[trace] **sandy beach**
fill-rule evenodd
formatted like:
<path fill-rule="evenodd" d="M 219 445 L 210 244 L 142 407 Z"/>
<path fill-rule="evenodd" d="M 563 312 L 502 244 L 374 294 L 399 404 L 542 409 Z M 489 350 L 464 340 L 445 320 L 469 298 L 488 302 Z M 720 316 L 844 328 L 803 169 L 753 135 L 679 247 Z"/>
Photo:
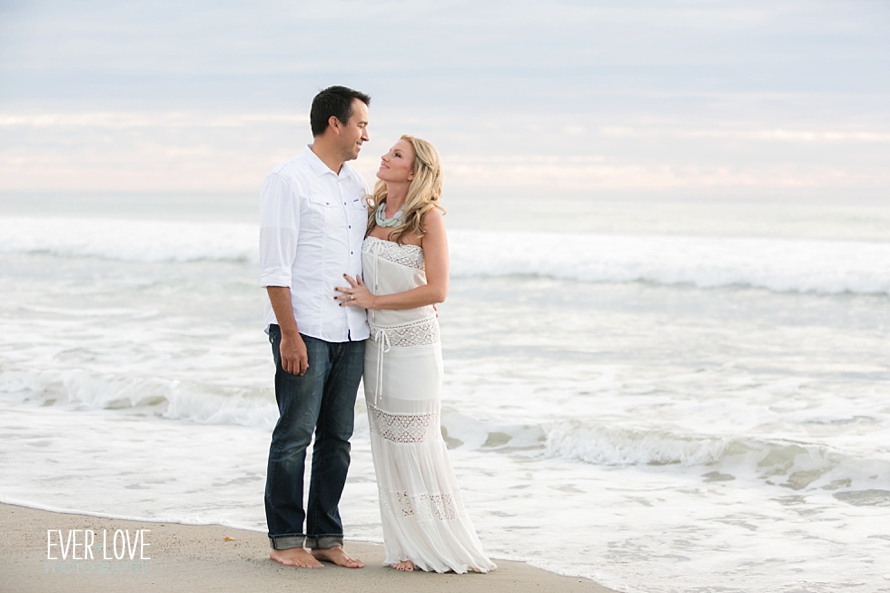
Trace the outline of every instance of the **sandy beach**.
<path fill-rule="evenodd" d="M 417 572 L 405 575 L 382 565 L 382 546 L 359 542 L 348 542 L 348 550 L 367 564 L 363 570 L 350 570 L 328 565 L 321 569 L 295 569 L 283 567 L 268 559 L 267 539 L 265 534 L 219 526 L 197 526 L 111 519 L 73 514 L 62 514 L 0 503 L 0 529 L 6 538 L 0 554 L 0 568 L 3 574 L 3 590 L 11 593 L 92 592 L 116 591 L 141 592 L 250 591 L 273 592 L 307 588 L 362 593 L 423 591 L 475 593 L 572 592 L 605 592 L 612 591 L 586 579 L 556 575 L 521 563 L 497 560 L 500 569 L 488 574 L 445 575 Z M 109 543 L 109 561 L 104 561 L 98 546 L 92 560 L 73 560 L 72 553 L 84 559 L 83 530 L 92 530 L 98 542 L 106 535 L 108 543 L 120 529 L 118 553 L 125 558 L 116 561 Z M 123 551 L 123 537 L 130 537 L 132 543 L 140 529 L 148 546 L 138 550 L 131 546 L 135 556 Z M 66 560 L 62 560 L 62 545 L 71 532 L 75 534 L 73 542 L 81 545 L 67 548 Z"/>

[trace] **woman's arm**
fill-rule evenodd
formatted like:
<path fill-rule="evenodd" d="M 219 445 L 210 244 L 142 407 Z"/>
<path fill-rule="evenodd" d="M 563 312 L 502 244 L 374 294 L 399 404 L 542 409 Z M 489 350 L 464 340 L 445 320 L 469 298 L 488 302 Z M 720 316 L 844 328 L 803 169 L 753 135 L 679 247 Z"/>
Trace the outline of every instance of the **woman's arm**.
<path fill-rule="evenodd" d="M 427 284 L 401 293 L 375 296 L 364 286 L 361 278 L 354 278 L 344 275 L 351 287 L 335 288 L 342 294 L 336 297 L 341 306 L 357 306 L 369 309 L 381 309 L 398 310 L 411 309 L 444 302 L 447 296 L 449 276 L 449 263 L 447 237 L 442 213 L 437 208 L 425 213 L 424 222 L 425 235 L 420 239 L 424 253 Z"/>

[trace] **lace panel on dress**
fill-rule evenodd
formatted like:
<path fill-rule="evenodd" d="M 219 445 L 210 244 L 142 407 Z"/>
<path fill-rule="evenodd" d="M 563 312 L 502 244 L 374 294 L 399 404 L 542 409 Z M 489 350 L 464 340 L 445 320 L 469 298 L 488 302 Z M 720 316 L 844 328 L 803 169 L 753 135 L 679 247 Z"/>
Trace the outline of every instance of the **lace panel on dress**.
<path fill-rule="evenodd" d="M 454 495 L 450 493 L 436 494 L 430 494 L 426 493 L 414 496 L 410 496 L 407 492 L 386 492 L 380 489 L 379 493 L 382 509 L 391 511 L 398 516 L 414 516 L 420 521 L 436 519 L 440 521 L 457 519 L 459 513 Z"/>
<path fill-rule="evenodd" d="M 436 318 L 430 318 L 397 326 L 380 326 L 370 323 L 372 338 L 379 343 L 382 338 L 384 332 L 388 341 L 388 346 L 397 347 L 410 347 L 434 344 L 440 342 L 439 326 Z"/>
<path fill-rule="evenodd" d="M 420 414 L 389 414 L 368 403 L 369 420 L 370 430 L 384 439 L 398 443 L 421 443 L 441 438 L 438 416 L 438 413 Z"/>
<path fill-rule="evenodd" d="M 372 253 L 381 258 L 390 262 L 412 268 L 424 270 L 424 256 L 423 249 L 416 245 L 407 244 L 401 245 L 395 242 L 378 239 L 374 237 L 369 237 L 364 240 L 362 251 Z"/>

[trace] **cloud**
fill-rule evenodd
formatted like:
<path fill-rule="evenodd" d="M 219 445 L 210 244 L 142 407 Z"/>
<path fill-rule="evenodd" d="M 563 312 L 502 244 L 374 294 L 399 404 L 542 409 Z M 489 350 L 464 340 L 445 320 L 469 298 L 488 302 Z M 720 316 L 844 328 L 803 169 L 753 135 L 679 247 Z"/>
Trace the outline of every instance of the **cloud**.
<path fill-rule="evenodd" d="M 660 193 L 682 190 L 717 195 L 741 190 L 827 192 L 843 189 L 877 192 L 890 186 L 887 159 L 890 134 L 852 130 L 752 129 L 717 121 L 709 128 L 666 125 L 662 122 L 601 125 L 595 113 L 580 117 L 586 125 L 564 125 L 566 118 L 559 114 L 479 114 L 464 117 L 443 115 L 429 118 L 384 112 L 372 125 L 372 140 L 354 166 L 371 181 L 377 169 L 377 156 L 405 130 L 433 140 L 443 156 L 448 189 L 462 193 L 531 194 L 568 191 L 580 194 L 607 190 Z M 265 174 L 277 163 L 297 153 L 310 138 L 306 114 L 279 112 L 258 113 L 220 112 L 5 112 L 0 113 L 0 129 L 7 130 L 0 143 L 0 190 L 224 190 L 255 191 Z M 762 148 L 774 145 L 802 146 L 770 154 Z M 822 146 L 819 153 L 808 152 L 807 146 Z"/>
<path fill-rule="evenodd" d="M 723 139 L 762 142 L 840 142 L 863 143 L 890 143 L 890 132 L 855 132 L 776 129 L 762 130 L 679 129 L 662 129 L 652 128 L 644 129 L 628 127 L 604 127 L 599 131 L 603 136 L 619 138 L 651 138 L 660 137 L 694 139 Z"/>
<path fill-rule="evenodd" d="M 468 0 L 295 1 L 259 0 L 249 5 L 233 0 L 135 3 L 92 0 L 83 3 L 43 0 L 3 5 L 0 65 L 0 188 L 167 189 L 255 188 L 267 170 L 311 140 L 305 115 L 314 92 L 330 84 L 350 84 L 373 95 L 371 142 L 356 165 L 371 178 L 377 157 L 400 133 L 409 132 L 434 141 L 447 161 L 450 187 L 466 191 L 541 193 L 551 188 L 581 193 L 610 187 L 650 193 L 687 189 L 716 195 L 740 188 L 759 190 L 852 188 L 877 195 L 890 191 L 890 123 L 886 116 L 890 7 L 878 1 L 780 0 L 645 0 L 636 3 L 526 0 L 473 3 Z"/>
<path fill-rule="evenodd" d="M 788 166 L 763 166 L 751 165 L 716 167 L 686 166 L 667 163 L 654 164 L 616 163 L 599 165 L 562 162 L 514 165 L 484 163 L 473 165 L 445 160 L 448 184 L 463 191 L 476 191 L 483 188 L 509 188 L 526 193 L 532 191 L 552 193 L 567 190 L 575 193 L 598 192 L 605 190 L 660 192 L 679 190 L 731 190 L 735 191 L 816 190 L 848 188 L 890 183 L 890 174 L 882 174 L 877 178 L 852 172 L 840 167 Z"/>
<path fill-rule="evenodd" d="M 76 127 L 113 130 L 130 128 L 153 127 L 184 128 L 242 127 L 255 124 L 308 124 L 308 114 L 300 115 L 281 113 L 249 114 L 233 114 L 211 115 L 196 113 L 168 112 L 161 113 L 121 112 L 100 112 L 96 113 L 51 113 L 29 114 L 0 113 L 0 127 L 69 128 Z"/>

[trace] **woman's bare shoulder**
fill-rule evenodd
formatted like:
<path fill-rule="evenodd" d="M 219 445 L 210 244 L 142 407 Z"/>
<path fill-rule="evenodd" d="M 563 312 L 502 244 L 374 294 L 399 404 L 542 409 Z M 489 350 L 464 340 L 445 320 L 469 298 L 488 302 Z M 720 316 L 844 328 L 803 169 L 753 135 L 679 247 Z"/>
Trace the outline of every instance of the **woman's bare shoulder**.
<path fill-rule="evenodd" d="M 423 222 L 424 226 L 424 230 L 427 234 L 432 230 L 444 230 L 444 214 L 439 208 L 433 208 L 424 214 Z"/>

